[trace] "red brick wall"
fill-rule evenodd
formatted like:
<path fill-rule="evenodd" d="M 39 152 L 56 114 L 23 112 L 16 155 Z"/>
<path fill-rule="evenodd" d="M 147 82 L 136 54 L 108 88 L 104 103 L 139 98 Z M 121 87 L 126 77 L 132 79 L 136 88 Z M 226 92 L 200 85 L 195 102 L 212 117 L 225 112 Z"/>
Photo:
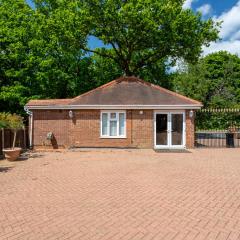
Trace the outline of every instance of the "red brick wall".
<path fill-rule="evenodd" d="M 195 111 L 192 117 L 189 116 L 189 112 L 191 111 L 187 110 L 186 111 L 186 147 L 189 148 L 194 148 L 195 142 L 195 120 L 194 122 L 195 118 Z"/>
<path fill-rule="evenodd" d="M 140 110 L 126 110 L 126 121 L 127 129 L 126 138 L 120 139 L 100 138 L 100 110 L 73 110 L 74 114 L 74 118 L 70 119 L 68 115 L 69 110 L 33 110 L 33 125 L 34 130 L 33 135 L 33 145 L 36 147 L 50 147 L 52 146 L 56 148 L 72 146 L 87 147 L 127 147 L 150 148 L 154 147 L 153 139 L 154 140 L 153 110 L 143 110 L 143 114 L 140 114 Z M 186 135 L 187 137 L 186 144 L 189 149 L 194 146 L 194 120 L 189 118 L 189 114 L 186 110 Z M 53 132 L 54 137 L 53 141 L 46 140 L 47 132 Z"/>
<path fill-rule="evenodd" d="M 53 145 L 55 148 L 68 146 L 70 144 L 68 136 L 69 134 L 69 124 L 71 120 L 69 119 L 68 115 L 68 111 L 60 110 L 36 110 L 34 111 L 33 112 L 33 145 L 38 146 L 46 146 Z M 55 139 L 54 139 L 51 144 L 50 141 L 46 139 L 47 133 L 49 132 L 53 132 L 54 136 Z"/>
<path fill-rule="evenodd" d="M 100 110 L 78 110 L 74 112 L 74 119 L 70 123 L 69 129 L 70 141 L 71 145 L 75 146 L 90 147 L 131 147 L 131 111 L 127 111 L 126 119 L 127 131 L 127 138 L 113 139 L 115 138 L 100 138 Z"/>
<path fill-rule="evenodd" d="M 142 113 L 141 115 L 139 110 L 132 110 L 132 142 L 134 146 L 141 148 L 153 148 L 154 146 L 154 137 L 153 133 L 154 129 L 153 114 L 153 110 L 143 110 L 143 115 Z"/>

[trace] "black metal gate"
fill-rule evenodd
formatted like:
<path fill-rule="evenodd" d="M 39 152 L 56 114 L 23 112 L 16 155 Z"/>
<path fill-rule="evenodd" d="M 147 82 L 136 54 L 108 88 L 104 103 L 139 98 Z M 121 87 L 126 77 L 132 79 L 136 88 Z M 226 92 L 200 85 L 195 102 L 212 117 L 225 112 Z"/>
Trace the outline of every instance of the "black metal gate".
<path fill-rule="evenodd" d="M 240 109 L 202 109 L 196 112 L 196 120 L 195 127 L 196 125 L 195 137 L 195 143 L 196 147 L 227 147 L 231 148 L 236 147 L 240 147 Z"/>

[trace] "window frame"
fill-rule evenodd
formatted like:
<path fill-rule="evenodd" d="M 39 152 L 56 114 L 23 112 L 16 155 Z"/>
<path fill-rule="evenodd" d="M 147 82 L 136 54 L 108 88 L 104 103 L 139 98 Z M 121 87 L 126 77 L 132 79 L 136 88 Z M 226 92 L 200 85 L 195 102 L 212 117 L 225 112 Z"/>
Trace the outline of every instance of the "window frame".
<path fill-rule="evenodd" d="M 119 139 L 128 137 L 126 135 L 127 129 L 126 131 L 127 126 L 126 125 L 126 111 L 124 110 L 101 110 L 100 115 L 100 138 L 117 138 Z M 119 115 L 120 113 L 124 114 L 124 133 L 123 135 L 119 135 Z M 115 136 L 110 136 L 110 121 L 117 121 L 117 135 Z M 103 135 L 102 132 L 102 128 L 103 124 L 102 119 L 104 117 L 102 117 L 104 113 L 107 114 L 108 117 L 107 122 L 107 135 Z M 111 113 L 116 113 L 116 117 L 115 119 L 111 118 Z"/>

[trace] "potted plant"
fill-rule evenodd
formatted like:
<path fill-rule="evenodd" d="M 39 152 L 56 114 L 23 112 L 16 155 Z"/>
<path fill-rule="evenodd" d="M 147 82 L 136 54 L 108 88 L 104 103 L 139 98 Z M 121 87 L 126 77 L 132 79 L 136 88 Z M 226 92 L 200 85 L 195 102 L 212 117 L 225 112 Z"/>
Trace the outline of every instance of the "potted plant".
<path fill-rule="evenodd" d="M 0 116 L 0 122 L 2 127 L 6 128 L 10 128 L 13 132 L 14 134 L 12 146 L 11 148 L 4 148 L 3 151 L 4 154 L 6 159 L 10 161 L 12 161 L 16 160 L 19 156 L 22 149 L 20 147 L 16 147 L 15 148 L 16 142 L 17 131 L 23 127 L 23 118 L 20 116 L 16 114 L 14 114 L 2 113 Z"/>

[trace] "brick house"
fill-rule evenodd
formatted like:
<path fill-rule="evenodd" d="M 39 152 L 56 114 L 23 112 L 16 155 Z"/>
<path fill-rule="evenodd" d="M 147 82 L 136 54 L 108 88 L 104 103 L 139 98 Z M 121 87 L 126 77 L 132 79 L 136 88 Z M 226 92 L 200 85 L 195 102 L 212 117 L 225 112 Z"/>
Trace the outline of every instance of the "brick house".
<path fill-rule="evenodd" d="M 120 147 L 153 148 L 157 149 L 172 148 L 190 148 L 194 147 L 194 111 L 201 108 L 202 104 L 199 102 L 153 84 L 146 82 L 135 77 L 121 77 L 86 93 L 71 99 L 30 100 L 25 107 L 30 116 L 30 144 L 36 148 L 43 147 L 68 147 L 72 146 L 79 147 Z"/>

